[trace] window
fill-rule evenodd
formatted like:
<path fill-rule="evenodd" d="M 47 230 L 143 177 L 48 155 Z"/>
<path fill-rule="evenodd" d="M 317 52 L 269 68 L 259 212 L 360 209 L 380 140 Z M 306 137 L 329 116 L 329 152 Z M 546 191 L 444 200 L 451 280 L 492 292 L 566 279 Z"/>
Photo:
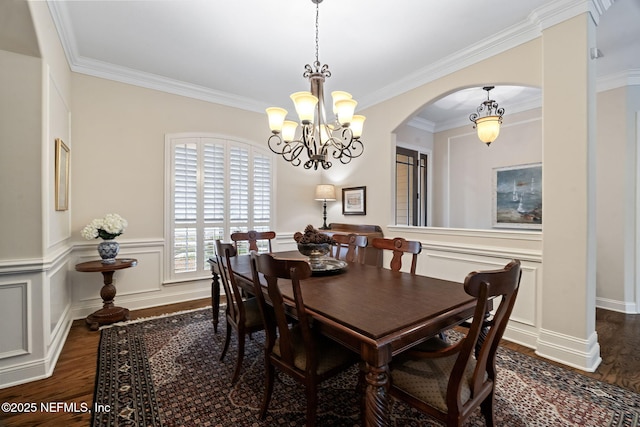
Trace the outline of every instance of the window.
<path fill-rule="evenodd" d="M 168 277 L 172 280 L 177 280 L 201 277 L 210 269 L 207 260 L 215 254 L 215 239 L 230 241 L 230 234 L 235 231 L 262 230 L 272 229 L 272 182 L 273 176 L 271 156 L 264 150 L 246 143 L 208 136 L 188 135 L 168 135 L 166 141 L 169 183 L 166 211 L 168 251 L 167 256 Z"/>
<path fill-rule="evenodd" d="M 428 209 L 427 208 L 427 171 L 428 158 L 426 154 L 404 148 L 396 147 L 396 182 L 395 225 L 406 225 L 423 226 L 428 225 L 427 218 Z"/>

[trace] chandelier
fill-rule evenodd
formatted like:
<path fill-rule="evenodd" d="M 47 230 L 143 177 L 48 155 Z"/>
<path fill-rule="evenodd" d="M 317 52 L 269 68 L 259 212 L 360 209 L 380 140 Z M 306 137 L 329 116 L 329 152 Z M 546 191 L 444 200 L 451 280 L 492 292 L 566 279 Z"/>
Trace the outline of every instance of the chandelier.
<path fill-rule="evenodd" d="M 498 137 L 500 130 L 500 126 L 502 122 L 502 117 L 504 113 L 504 108 L 499 108 L 497 103 L 493 100 L 490 99 L 490 90 L 494 89 L 494 86 L 486 86 L 482 89 L 487 91 L 487 100 L 482 103 L 477 109 L 476 112 L 471 114 L 469 118 L 474 124 L 474 129 L 477 129 L 478 138 L 488 146 Z M 484 116 L 480 115 L 485 112 Z"/>
<path fill-rule="evenodd" d="M 357 103 L 349 93 L 341 91 L 332 92 L 334 118 L 332 122 L 327 121 L 324 105 L 324 92 L 323 88 L 325 79 L 331 76 L 328 65 L 319 63 L 318 32 L 319 3 L 323 0 L 311 0 L 316 6 L 315 37 L 315 60 L 312 65 L 306 64 L 303 76 L 310 81 L 310 91 L 297 92 L 290 95 L 301 123 L 286 120 L 287 110 L 277 107 L 267 108 L 268 120 L 272 134 L 268 139 L 268 147 L 296 167 L 301 164 L 305 153 L 307 159 L 304 163 L 304 168 L 317 170 L 319 165 L 328 170 L 332 165 L 331 158 L 346 164 L 363 153 L 364 147 L 360 137 L 362 133 L 365 117 L 354 113 Z M 297 131 L 300 126 L 301 132 Z"/>

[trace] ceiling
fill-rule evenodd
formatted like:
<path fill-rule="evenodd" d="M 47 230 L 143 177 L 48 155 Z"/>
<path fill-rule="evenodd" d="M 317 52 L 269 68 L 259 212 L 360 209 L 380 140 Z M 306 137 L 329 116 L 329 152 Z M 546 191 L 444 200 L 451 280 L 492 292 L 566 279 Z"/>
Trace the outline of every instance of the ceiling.
<path fill-rule="evenodd" d="M 308 88 L 308 81 L 302 77 L 304 65 L 315 61 L 315 5 L 309 0 L 179 0 L 115 1 L 49 0 L 48 4 L 73 71 L 180 94 L 262 113 L 265 107 L 275 104 L 295 113 L 288 94 Z M 596 46 L 604 56 L 597 59 L 596 70 L 599 80 L 630 72 L 640 74 L 640 0 L 584 0 L 481 0 L 477 1 L 459 0 L 436 1 L 416 0 L 325 0 L 319 6 L 319 59 L 330 66 L 332 75 L 325 84 L 325 91 L 348 90 L 359 102 L 358 111 L 473 63 L 539 36 L 542 29 L 596 5 L 609 7 L 599 19 Z M 425 108 L 418 116 L 438 128 L 460 115 L 466 118 L 487 96 L 481 88 L 472 88 Z M 540 90 L 499 86 L 490 94 L 505 109 L 540 103 Z"/>

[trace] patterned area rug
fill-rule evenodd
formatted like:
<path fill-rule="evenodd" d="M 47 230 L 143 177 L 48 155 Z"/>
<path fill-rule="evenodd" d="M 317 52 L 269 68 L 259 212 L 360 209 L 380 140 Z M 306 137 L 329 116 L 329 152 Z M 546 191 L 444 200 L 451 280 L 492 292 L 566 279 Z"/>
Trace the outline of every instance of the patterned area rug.
<path fill-rule="evenodd" d="M 257 415 L 263 391 L 264 362 L 262 349 L 263 335 L 257 334 L 247 341 L 245 358 L 240 379 L 234 387 L 229 386 L 235 362 L 237 344 L 233 340 L 223 363 L 218 360 L 224 341 L 225 328 L 223 314 L 217 335 L 213 331 L 210 308 L 105 328 L 101 333 L 94 402 L 104 408 L 93 413 L 91 426 L 305 426 L 305 401 L 303 389 L 286 375 L 278 376 L 267 418 L 263 421 L 258 420 Z M 524 426 L 638 426 L 640 417 L 640 395 L 569 371 L 502 347 L 498 355 L 498 379 L 496 397 L 496 425 L 513 427 Z M 318 423 L 322 426 L 359 426 L 359 399 L 355 392 L 357 377 L 357 365 L 348 371 L 324 384 L 319 393 Z M 399 402 L 393 400 L 391 416 L 394 426 L 439 426 L 439 423 Z M 467 425 L 484 426 L 484 421 L 478 409 Z"/>

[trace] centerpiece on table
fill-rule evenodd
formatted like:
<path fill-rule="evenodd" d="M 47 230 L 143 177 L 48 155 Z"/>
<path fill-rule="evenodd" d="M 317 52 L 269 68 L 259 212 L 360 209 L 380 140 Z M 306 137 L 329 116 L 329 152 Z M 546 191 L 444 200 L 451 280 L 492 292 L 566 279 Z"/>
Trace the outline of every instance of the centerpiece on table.
<path fill-rule="evenodd" d="M 116 262 L 116 257 L 119 251 L 119 243 L 113 239 L 122 234 L 128 225 L 127 221 L 119 215 L 110 213 L 112 214 L 107 214 L 102 218 L 94 219 L 81 231 L 81 235 L 88 240 L 102 238 L 103 240 L 98 246 L 98 252 L 102 259 L 102 264 L 112 264 Z"/>
<path fill-rule="evenodd" d="M 303 233 L 297 231 L 294 235 L 294 239 L 297 243 L 299 252 L 304 255 L 309 257 L 309 261 L 313 270 L 320 269 L 324 266 L 323 258 L 331 251 L 331 245 L 336 243 L 334 239 L 328 235 L 317 230 L 311 225 L 307 225 Z"/>

